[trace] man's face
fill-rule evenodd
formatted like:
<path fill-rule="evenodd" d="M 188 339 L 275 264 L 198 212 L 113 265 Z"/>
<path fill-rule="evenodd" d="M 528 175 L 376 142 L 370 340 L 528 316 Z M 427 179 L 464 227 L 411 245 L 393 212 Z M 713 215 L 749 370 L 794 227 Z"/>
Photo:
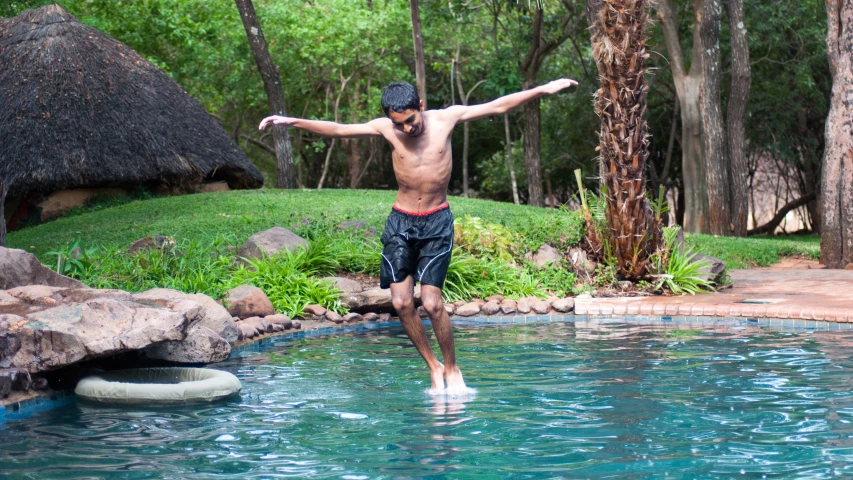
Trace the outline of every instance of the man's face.
<path fill-rule="evenodd" d="M 420 135 L 424 131 L 423 108 L 423 102 L 421 101 L 419 110 L 412 109 L 408 109 L 402 112 L 398 112 L 391 110 L 388 112 L 388 116 L 396 129 L 412 137 Z"/>

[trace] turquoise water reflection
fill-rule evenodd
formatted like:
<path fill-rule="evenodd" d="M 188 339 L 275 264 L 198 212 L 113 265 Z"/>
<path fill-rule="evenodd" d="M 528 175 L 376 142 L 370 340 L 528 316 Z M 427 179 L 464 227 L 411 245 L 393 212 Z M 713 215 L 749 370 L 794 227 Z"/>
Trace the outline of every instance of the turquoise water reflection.
<path fill-rule="evenodd" d="M 239 376 L 245 385 L 240 399 L 210 406 L 139 409 L 107 408 L 78 403 L 0 426 L 0 476 L 11 478 L 451 478 L 715 478 L 772 476 L 818 478 L 853 475 L 853 402 L 850 352 L 853 334 L 836 332 L 794 334 L 753 330 L 657 330 L 632 324 L 567 323 L 459 329 L 457 335 L 458 357 L 469 384 L 478 390 L 473 397 L 462 399 L 428 397 L 428 372 L 400 328 L 300 342 L 220 365 Z"/>

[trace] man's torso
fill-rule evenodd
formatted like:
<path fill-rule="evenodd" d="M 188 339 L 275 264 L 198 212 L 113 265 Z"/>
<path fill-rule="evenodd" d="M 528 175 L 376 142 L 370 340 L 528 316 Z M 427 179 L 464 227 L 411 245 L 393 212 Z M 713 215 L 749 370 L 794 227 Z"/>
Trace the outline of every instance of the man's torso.
<path fill-rule="evenodd" d="M 396 204 L 402 209 L 416 213 L 434 209 L 445 202 L 452 168 L 451 137 L 455 123 L 447 120 L 440 110 L 431 110 L 424 113 L 425 130 L 419 136 L 411 137 L 395 129 L 390 124 L 381 132 L 393 149 L 393 166 L 398 185 Z"/>

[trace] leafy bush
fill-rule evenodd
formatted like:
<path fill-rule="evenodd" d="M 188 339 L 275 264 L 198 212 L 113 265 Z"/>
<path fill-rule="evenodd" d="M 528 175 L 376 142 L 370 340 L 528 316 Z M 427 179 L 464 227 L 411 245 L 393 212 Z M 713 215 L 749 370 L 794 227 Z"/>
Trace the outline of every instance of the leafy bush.
<path fill-rule="evenodd" d="M 654 287 L 659 290 L 665 287 L 675 295 L 688 293 L 692 295 L 699 292 L 710 291 L 714 290 L 713 283 L 703 278 L 710 267 L 709 261 L 703 259 L 694 261 L 696 254 L 691 249 L 686 247 L 683 251 L 676 245 L 676 240 L 680 227 L 667 227 L 663 229 L 664 235 L 664 245 L 661 251 L 652 256 L 651 262 L 655 271 L 652 277 L 659 279 Z"/>
<path fill-rule="evenodd" d="M 459 221 L 455 222 L 454 229 L 454 244 L 467 253 L 503 262 L 512 262 L 513 234 L 505 227 L 499 224 L 486 222 L 479 218 L 466 215 Z"/>

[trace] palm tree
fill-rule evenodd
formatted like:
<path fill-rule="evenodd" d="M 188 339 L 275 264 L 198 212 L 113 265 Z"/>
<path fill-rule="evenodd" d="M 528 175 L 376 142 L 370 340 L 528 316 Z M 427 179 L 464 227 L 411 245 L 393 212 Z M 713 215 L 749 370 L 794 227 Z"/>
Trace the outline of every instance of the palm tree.
<path fill-rule="evenodd" d="M 645 47 L 647 39 L 646 35 L 648 0 L 588 0 L 587 6 L 591 27 L 593 54 L 597 64 L 601 85 L 595 96 L 595 109 L 601 120 L 600 142 L 601 174 L 607 206 L 604 239 L 616 263 L 618 277 L 637 280 L 646 276 L 649 265 L 649 256 L 656 251 L 660 242 L 660 226 L 645 194 L 645 163 L 649 155 L 647 127 L 644 117 L 648 87 L 644 77 L 644 65 L 648 55 Z"/>

